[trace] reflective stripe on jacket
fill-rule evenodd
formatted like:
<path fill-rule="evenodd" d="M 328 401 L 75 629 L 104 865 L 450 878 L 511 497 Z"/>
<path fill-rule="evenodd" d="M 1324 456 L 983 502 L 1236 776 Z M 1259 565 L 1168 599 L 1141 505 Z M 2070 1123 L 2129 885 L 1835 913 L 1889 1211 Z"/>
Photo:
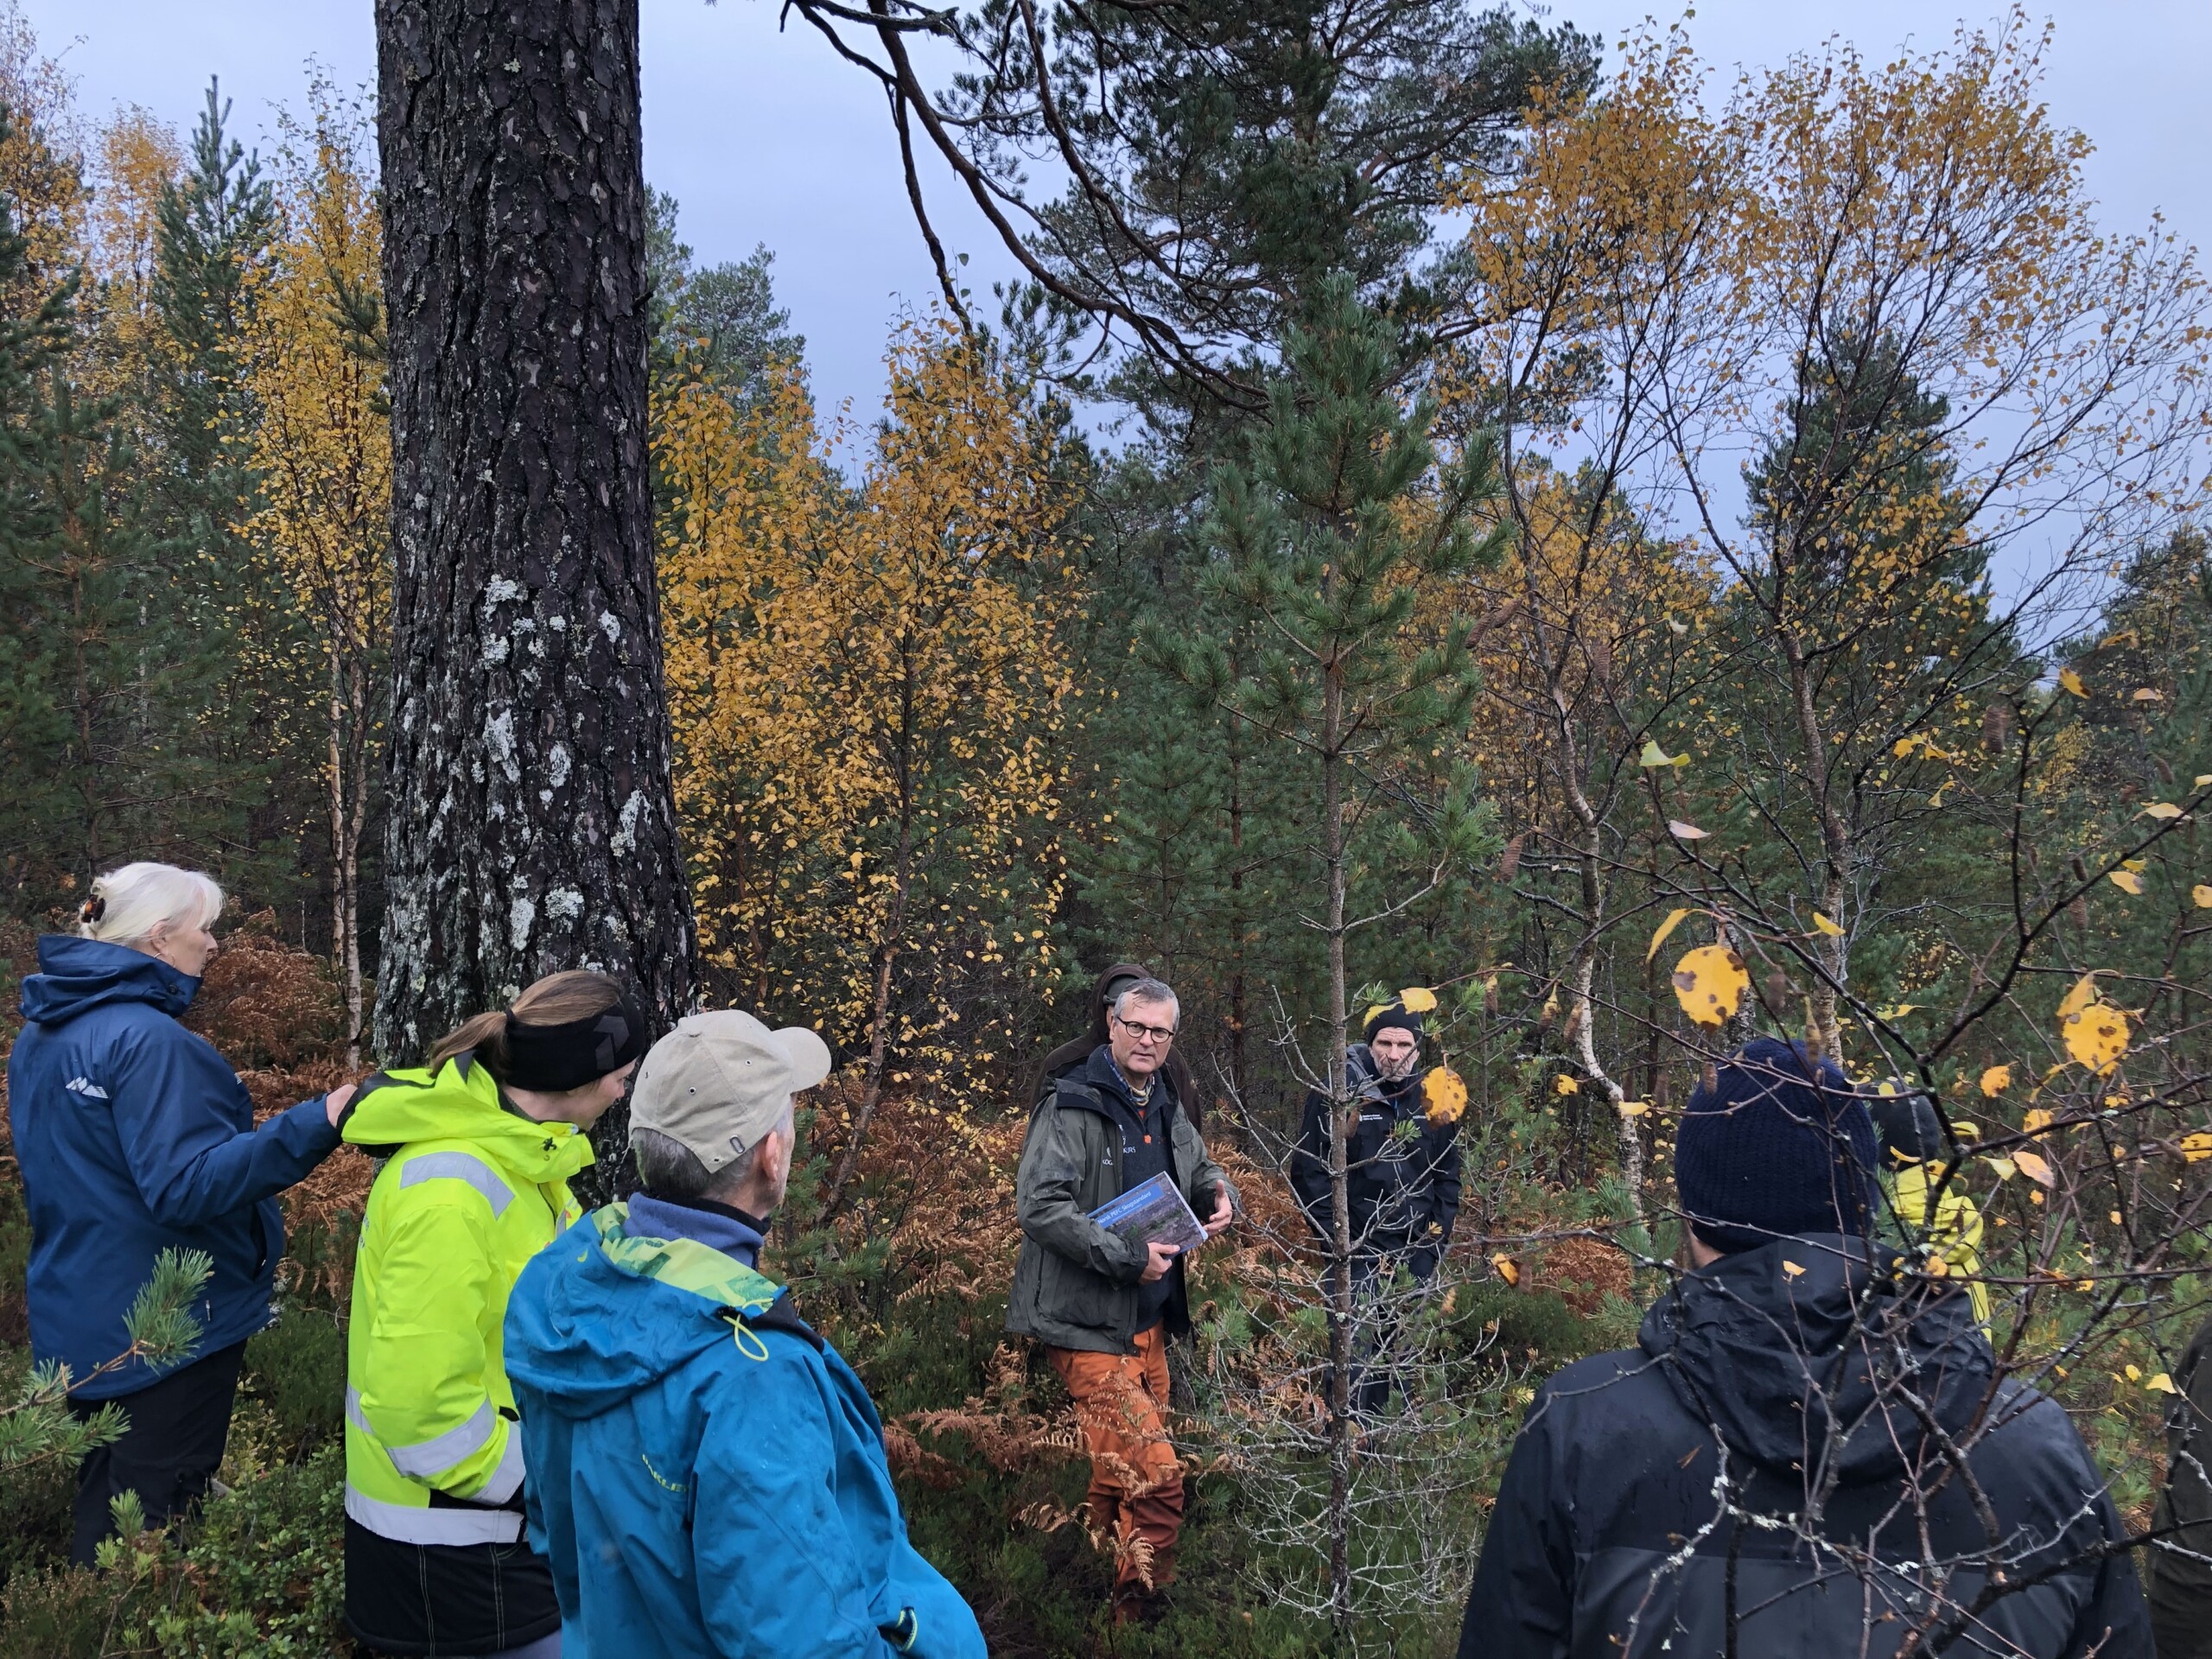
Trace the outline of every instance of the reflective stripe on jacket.
<path fill-rule="evenodd" d="M 527 1262 L 577 1216 L 565 1181 L 591 1160 L 588 1141 L 571 1124 L 535 1122 L 503 1105 L 495 1080 L 466 1052 L 431 1073 L 420 1068 L 378 1073 L 368 1080 L 341 1127 L 344 1139 L 387 1158 L 372 1188 L 363 1221 L 354 1281 L 346 1402 L 348 1515 L 366 1529 L 403 1542 L 440 1545 L 515 1542 L 521 1535 L 524 1452 L 503 1359 L 503 1324 L 511 1290 Z"/>

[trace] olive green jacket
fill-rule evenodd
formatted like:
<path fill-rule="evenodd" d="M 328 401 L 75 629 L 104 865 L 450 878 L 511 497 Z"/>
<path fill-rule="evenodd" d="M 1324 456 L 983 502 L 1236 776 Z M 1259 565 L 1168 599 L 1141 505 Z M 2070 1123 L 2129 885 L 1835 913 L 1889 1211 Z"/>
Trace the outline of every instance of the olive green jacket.
<path fill-rule="evenodd" d="M 1059 1348 L 1120 1354 L 1135 1353 L 1140 1281 L 1148 1253 L 1090 1221 L 1088 1214 L 1122 1193 L 1122 1137 L 1103 1099 L 1078 1072 L 1050 1084 L 1034 1106 L 1017 1174 L 1017 1211 L 1023 1237 L 1008 1304 L 1007 1330 Z M 1195 1212 L 1200 1190 L 1219 1182 L 1236 1204 L 1236 1192 L 1171 1090 L 1167 1103 L 1170 1173 Z M 1179 1259 L 1170 1270 L 1178 1279 L 1165 1316 L 1171 1333 L 1189 1327 Z"/>

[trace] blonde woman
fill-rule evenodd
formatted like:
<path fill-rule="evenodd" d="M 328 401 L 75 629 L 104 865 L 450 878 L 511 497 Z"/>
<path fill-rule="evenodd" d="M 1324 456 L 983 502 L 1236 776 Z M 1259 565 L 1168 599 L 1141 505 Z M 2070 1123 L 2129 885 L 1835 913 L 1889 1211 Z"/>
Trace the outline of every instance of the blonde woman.
<path fill-rule="evenodd" d="M 559 1652 L 560 1613 L 550 1568 L 524 1538 L 524 1457 L 503 1356 L 502 1325 L 514 1282 L 530 1260 L 578 1216 L 565 1183 L 592 1159 L 585 1132 L 622 1094 L 648 1040 L 641 1010 L 610 977 L 581 969 L 551 976 L 528 987 L 508 1008 L 474 1017 L 436 1044 L 424 1066 L 372 1075 L 341 1124 L 344 1138 L 384 1160 L 365 1207 L 352 1302 L 346 1401 L 346 1619 L 358 1640 L 376 1654 L 499 1656 L 545 1659 Z"/>
<path fill-rule="evenodd" d="M 224 906 L 220 887 L 204 874 L 142 861 L 96 879 L 75 935 L 39 940 L 39 969 L 22 986 L 24 1027 L 8 1060 L 10 1118 L 33 1230 L 28 1286 L 34 1358 L 69 1367 L 72 1409 L 86 1416 L 112 1400 L 124 1408 L 130 1426 L 121 1440 L 92 1452 L 80 1465 L 71 1554 L 86 1566 L 111 1526 L 111 1499 L 133 1491 L 153 1523 L 188 1509 L 206 1490 L 222 1459 L 245 1340 L 270 1321 L 272 1278 L 285 1241 L 276 1194 L 307 1174 L 339 1144 L 335 1124 L 353 1090 L 350 1084 L 254 1125 L 250 1096 L 214 1047 L 179 1024 L 219 944 L 210 931 Z M 114 1364 L 129 1349 L 124 1316 L 164 1248 L 205 1251 L 213 1270 L 193 1310 L 201 1337 L 189 1359 L 159 1372 L 139 1360 Z"/>

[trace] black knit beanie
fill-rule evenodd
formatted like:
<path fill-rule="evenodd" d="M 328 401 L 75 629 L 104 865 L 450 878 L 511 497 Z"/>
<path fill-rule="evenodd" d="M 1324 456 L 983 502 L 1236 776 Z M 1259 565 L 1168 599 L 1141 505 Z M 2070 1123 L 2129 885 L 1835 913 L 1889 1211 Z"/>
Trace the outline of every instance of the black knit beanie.
<path fill-rule="evenodd" d="M 1881 1149 L 1889 1155 L 1889 1163 L 1920 1162 L 1947 1156 L 1948 1146 L 1944 1128 L 1928 1095 L 1902 1080 L 1891 1079 L 1866 1099 Z"/>
<path fill-rule="evenodd" d="M 1402 1007 L 1401 1003 L 1395 1001 L 1370 1016 L 1364 1027 L 1363 1040 L 1370 1044 L 1380 1031 L 1392 1027 L 1409 1033 L 1417 1043 L 1423 1038 L 1424 1031 L 1421 1015 Z"/>
<path fill-rule="evenodd" d="M 1715 1087 L 1694 1092 L 1680 1127 L 1675 1148 L 1675 1178 L 1679 1198 L 1700 1239 L 1726 1253 L 1758 1248 L 1779 1237 L 1824 1232 L 1862 1236 L 1866 1230 L 1872 1173 L 1877 1159 L 1875 1128 L 1865 1104 L 1833 1060 L 1809 1061 L 1802 1045 L 1759 1038 L 1718 1066 Z"/>

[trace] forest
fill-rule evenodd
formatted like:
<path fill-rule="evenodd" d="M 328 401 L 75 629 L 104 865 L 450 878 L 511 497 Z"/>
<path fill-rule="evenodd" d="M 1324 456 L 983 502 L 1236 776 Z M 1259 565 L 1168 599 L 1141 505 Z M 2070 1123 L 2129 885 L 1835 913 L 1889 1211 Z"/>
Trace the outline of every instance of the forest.
<path fill-rule="evenodd" d="M 834 54 L 885 87 L 942 291 L 915 296 L 884 342 L 880 406 L 824 408 L 777 289 L 773 251 L 703 264 L 670 196 L 644 197 L 642 440 L 579 461 L 612 524 L 634 493 L 643 585 L 550 620 L 474 545 L 533 537 L 543 479 L 504 473 L 464 514 L 430 511 L 408 432 L 450 418 L 394 282 L 430 164 L 379 129 L 376 88 L 213 86 L 190 132 L 131 108 L 98 117 L 12 5 L 0 41 L 0 1045 L 41 932 L 67 931 L 92 875 L 138 857 L 209 871 L 230 894 L 223 947 L 191 1016 L 270 1110 L 426 1046 L 454 1016 L 620 937 L 655 1009 L 737 1007 L 823 1033 L 838 1070 L 802 1103 L 800 1157 L 766 1259 L 875 1397 L 912 1531 L 1006 1655 L 1450 1653 L 1499 1474 L 1536 1385 L 1572 1359 L 1634 1344 L 1639 1314 L 1680 1268 L 1674 1125 L 1719 1055 L 1758 1034 L 1808 1039 L 1864 1086 L 1928 1094 L 1946 1132 L 1937 1185 L 1973 1200 L 1998 1364 L 2065 1407 L 2135 1533 L 2152 1530 L 2174 1375 L 2212 1293 L 2212 315 L 2196 250 L 2164 226 L 2108 223 L 2040 88 L 2064 41 L 2017 11 L 1913 50 L 1840 41 L 1738 75 L 1700 55 L 1694 19 L 1614 41 L 1472 0 L 1226 0 L 1197 10 L 986 0 L 951 10 L 932 58 L 828 0 L 792 0 L 789 50 Z M 1207 1145 L 1236 1178 L 1245 1213 L 1193 1269 L 1194 1340 L 1173 1358 L 1191 1499 L 1179 1599 L 1154 1629 L 1110 1630 L 1065 1390 L 1003 1325 L 1016 1245 L 1014 1174 L 1044 1052 L 1084 1030 L 1094 980 L 1126 958 L 1173 985 Z M 252 1341 L 219 1494 L 194 1522 L 126 1537 L 99 1574 L 67 1566 L 73 1458 L 27 1346 L 28 1224 L 12 1156 L 0 1157 L 0 1656 L 351 1653 L 339 1619 L 345 1329 L 367 1159 L 346 1149 L 289 1196 L 279 1319 Z M 1397 999 L 1427 1016 L 1431 1121 L 1456 1125 L 1465 1194 L 1437 1279 L 1404 1294 L 1405 1398 L 1378 1424 L 1345 1408 L 1351 1291 L 1285 1179 L 1308 1092 L 1332 1093 L 1367 1008 Z M 604 725 L 453 738 L 476 668 L 423 651 L 429 550 L 453 560 L 480 663 L 612 651 L 666 715 L 611 690 Z M 517 823 L 594 823 L 605 867 L 569 886 L 547 851 L 455 831 L 425 777 L 468 767 Z M 942 171 L 988 210 L 1023 274 L 975 293 L 922 185 Z M 425 985 L 426 943 L 467 936 L 479 954 Z M 1916 1272 L 1961 1271 L 1908 1227 Z M 286 111 L 257 142 L 231 100 Z"/>

